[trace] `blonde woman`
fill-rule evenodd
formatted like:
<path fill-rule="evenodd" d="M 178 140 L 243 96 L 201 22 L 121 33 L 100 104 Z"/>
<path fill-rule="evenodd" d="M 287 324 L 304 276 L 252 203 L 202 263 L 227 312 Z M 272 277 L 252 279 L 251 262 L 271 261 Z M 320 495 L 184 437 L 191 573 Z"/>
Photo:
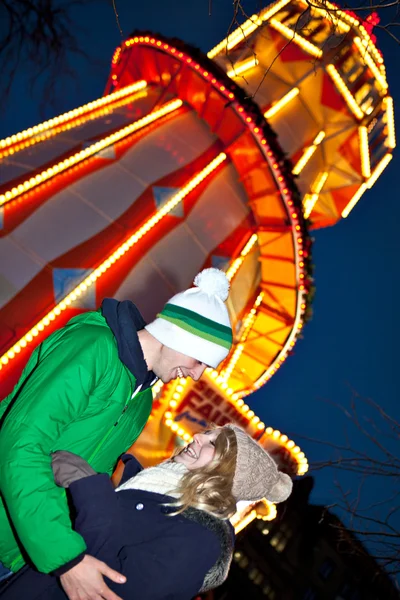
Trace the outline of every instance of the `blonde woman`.
<path fill-rule="evenodd" d="M 79 597 L 79 600 L 131 600 L 188 600 L 198 593 L 221 585 L 227 576 L 233 552 L 234 532 L 228 519 L 234 514 L 238 501 L 255 501 L 266 498 L 274 502 L 284 501 L 291 494 L 292 482 L 289 476 L 279 472 L 274 461 L 265 450 L 241 429 L 232 424 L 196 434 L 193 441 L 169 460 L 155 467 L 143 469 L 131 455 L 125 455 L 121 458 L 125 464 L 122 481 L 115 491 L 107 475 L 96 474 L 82 458 L 67 452 L 58 452 L 53 455 L 53 467 L 56 483 L 68 488 L 76 514 L 74 527 L 83 537 L 87 545 L 87 553 L 106 563 L 126 578 L 125 583 L 120 584 L 107 580 L 110 589 L 96 596 Z M 70 583 L 67 572 L 58 579 L 38 572 L 27 566 L 11 578 L 0 594 L 1 600 L 65 600 Z"/>

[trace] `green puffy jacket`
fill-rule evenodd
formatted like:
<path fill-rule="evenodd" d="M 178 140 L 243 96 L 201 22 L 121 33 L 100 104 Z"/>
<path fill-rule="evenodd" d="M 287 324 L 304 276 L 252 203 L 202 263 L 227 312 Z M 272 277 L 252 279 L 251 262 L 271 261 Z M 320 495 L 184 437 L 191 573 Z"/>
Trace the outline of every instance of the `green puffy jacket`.
<path fill-rule="evenodd" d="M 86 548 L 83 538 L 72 530 L 65 491 L 54 484 L 50 454 L 57 450 L 67 450 L 79 455 L 88 461 L 95 470 L 111 474 L 118 457 L 130 447 L 140 434 L 150 414 L 152 402 L 152 394 L 150 389 L 134 394 L 136 379 L 119 358 L 116 339 L 100 312 L 89 312 L 74 318 L 63 328 L 53 333 L 32 354 L 15 389 L 0 405 L 0 418 L 15 397 L 15 401 L 9 413 L 5 415 L 0 432 L 0 488 L 3 502 L 0 498 L 0 561 L 15 572 L 25 563 L 20 550 L 21 546 L 39 571 L 47 573 L 58 569 L 83 553 Z M 19 540 L 18 544 L 10 526 L 5 505 Z"/>

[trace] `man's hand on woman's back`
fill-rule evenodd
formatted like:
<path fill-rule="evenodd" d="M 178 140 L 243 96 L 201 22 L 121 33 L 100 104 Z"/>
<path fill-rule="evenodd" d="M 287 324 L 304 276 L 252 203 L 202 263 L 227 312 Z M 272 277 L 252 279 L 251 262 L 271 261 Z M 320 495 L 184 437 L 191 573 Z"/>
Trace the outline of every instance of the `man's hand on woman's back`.
<path fill-rule="evenodd" d="M 64 590 L 70 600 L 123 600 L 110 589 L 109 589 L 104 580 L 103 575 L 107 577 L 115 583 L 125 583 L 127 578 L 109 567 L 103 562 L 89 555 L 85 555 L 82 561 L 63 574 L 60 578 L 61 583 Z"/>

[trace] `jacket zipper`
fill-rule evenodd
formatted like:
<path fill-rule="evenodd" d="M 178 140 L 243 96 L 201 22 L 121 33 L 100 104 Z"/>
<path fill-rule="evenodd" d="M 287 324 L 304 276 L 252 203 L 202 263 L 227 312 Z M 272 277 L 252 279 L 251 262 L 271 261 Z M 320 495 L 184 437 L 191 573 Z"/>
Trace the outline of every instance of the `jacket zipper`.
<path fill-rule="evenodd" d="M 106 433 L 93 452 L 88 460 L 89 464 L 97 454 L 106 441 L 109 437 L 114 429 L 119 423 L 123 415 L 126 411 L 130 403 L 136 395 L 141 391 L 142 385 L 140 385 L 131 395 L 128 399 L 120 415 L 117 420 L 113 425 Z"/>

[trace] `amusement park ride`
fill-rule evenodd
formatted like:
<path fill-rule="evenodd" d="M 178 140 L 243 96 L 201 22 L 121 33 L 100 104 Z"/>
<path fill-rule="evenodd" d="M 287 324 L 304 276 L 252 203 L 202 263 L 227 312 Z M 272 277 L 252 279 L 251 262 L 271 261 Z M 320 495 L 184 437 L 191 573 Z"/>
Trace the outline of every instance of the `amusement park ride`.
<path fill-rule="evenodd" d="M 104 97 L 0 141 L 1 174 L 0 201 L 0 398 L 11 390 L 34 346 L 81 311 L 97 308 L 104 296 L 133 300 L 149 320 L 171 295 L 189 286 L 196 272 L 210 265 L 225 270 L 231 283 L 229 307 L 234 333 L 234 347 L 218 371 L 208 370 L 200 382 L 179 380 L 167 385 L 155 384 L 153 415 L 134 450 L 145 465 L 167 458 L 174 446 L 190 440 L 193 433 L 210 423 L 238 422 L 274 455 L 281 468 L 293 475 L 303 475 L 309 467 L 304 453 L 288 436 L 262 423 L 246 403 L 246 396 L 266 383 L 286 361 L 309 314 L 313 286 L 309 229 L 329 226 L 348 216 L 366 190 L 370 189 L 390 161 L 395 143 L 393 101 L 389 95 L 384 63 L 371 34 L 373 18 L 361 23 L 352 13 L 336 10 L 329 15 L 324 7 L 312 9 L 300 30 L 299 16 L 304 22 L 307 5 L 303 0 L 279 0 L 251 18 L 205 55 L 183 42 L 147 32 L 135 33 L 116 49 Z M 238 530 L 257 516 L 271 520 L 276 507 L 261 502 L 235 517 Z"/>

